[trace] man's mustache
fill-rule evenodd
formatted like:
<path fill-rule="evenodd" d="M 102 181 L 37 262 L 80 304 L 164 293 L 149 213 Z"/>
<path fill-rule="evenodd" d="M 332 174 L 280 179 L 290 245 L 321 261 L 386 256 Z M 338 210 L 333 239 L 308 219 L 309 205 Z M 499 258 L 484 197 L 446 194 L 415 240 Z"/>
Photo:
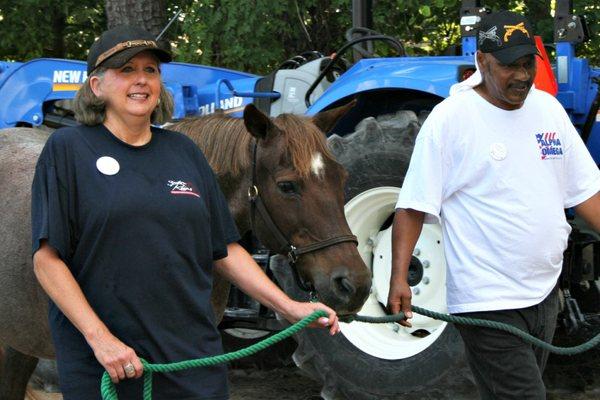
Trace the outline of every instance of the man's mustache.
<path fill-rule="evenodd" d="M 529 80 L 527 81 L 520 81 L 514 82 L 509 84 L 509 88 L 523 89 L 531 87 L 533 83 L 533 80 Z"/>

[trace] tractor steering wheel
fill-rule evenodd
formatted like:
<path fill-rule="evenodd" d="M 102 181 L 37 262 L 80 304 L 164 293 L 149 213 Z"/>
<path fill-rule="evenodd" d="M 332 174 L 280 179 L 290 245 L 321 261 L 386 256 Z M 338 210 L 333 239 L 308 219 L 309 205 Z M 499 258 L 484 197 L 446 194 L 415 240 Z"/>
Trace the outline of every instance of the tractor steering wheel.
<path fill-rule="evenodd" d="M 359 37 L 375 36 L 379 36 L 382 34 L 369 28 L 361 27 L 354 27 L 347 30 L 344 35 L 347 42 L 349 42 L 356 38 L 356 34 Z M 354 45 L 352 49 L 356 51 L 366 58 L 372 58 L 377 57 L 373 50 L 373 44 L 371 41 L 367 41 L 367 49 L 361 46 Z M 401 48 L 403 53 L 405 51 L 400 43 Z M 405 54 L 399 54 L 404 56 Z"/>
<path fill-rule="evenodd" d="M 355 39 L 351 39 L 338 50 L 328 63 L 321 71 L 319 75 L 311 85 L 307 91 L 305 97 L 305 103 L 307 108 L 311 106 L 310 96 L 314 91 L 317 86 L 323 79 L 332 70 L 334 66 L 341 58 L 342 54 L 352 47 L 359 43 L 365 42 L 380 41 L 388 42 L 397 51 L 399 56 L 406 56 L 405 50 L 402 44 L 397 39 L 390 36 L 378 34 L 376 32 L 366 28 L 351 28 L 345 33 L 347 38 L 349 33 L 351 34 L 356 33 L 360 30 L 368 31 L 374 34 L 369 34 Z M 363 50 L 372 57 L 374 56 L 374 53 Z M 359 49 L 358 51 L 363 54 Z"/>

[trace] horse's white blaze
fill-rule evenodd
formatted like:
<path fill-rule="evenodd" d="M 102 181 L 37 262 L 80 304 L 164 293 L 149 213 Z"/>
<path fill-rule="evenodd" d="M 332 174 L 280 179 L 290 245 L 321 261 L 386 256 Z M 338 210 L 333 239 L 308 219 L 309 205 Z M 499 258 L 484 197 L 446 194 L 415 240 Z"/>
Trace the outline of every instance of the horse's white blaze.
<path fill-rule="evenodd" d="M 316 176 L 321 177 L 323 174 L 325 167 L 324 161 L 321 153 L 314 153 L 312 157 L 311 166 L 311 170 Z"/>

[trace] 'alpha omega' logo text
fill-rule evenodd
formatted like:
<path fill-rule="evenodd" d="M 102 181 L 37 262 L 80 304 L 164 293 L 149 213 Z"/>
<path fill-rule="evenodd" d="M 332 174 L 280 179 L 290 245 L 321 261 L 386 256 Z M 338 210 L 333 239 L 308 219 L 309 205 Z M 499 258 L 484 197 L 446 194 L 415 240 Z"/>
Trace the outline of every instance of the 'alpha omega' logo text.
<path fill-rule="evenodd" d="M 562 148 L 562 144 L 556 132 L 548 132 L 544 133 L 540 133 L 535 135 L 541 154 L 541 160 L 551 159 L 562 158 L 563 152 Z"/>

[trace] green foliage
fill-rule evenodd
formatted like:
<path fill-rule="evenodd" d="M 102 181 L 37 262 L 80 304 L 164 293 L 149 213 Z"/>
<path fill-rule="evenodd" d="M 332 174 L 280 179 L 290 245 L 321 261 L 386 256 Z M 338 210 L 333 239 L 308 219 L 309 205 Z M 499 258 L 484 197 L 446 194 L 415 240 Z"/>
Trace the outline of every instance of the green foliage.
<path fill-rule="evenodd" d="M 26 61 L 33 58 L 46 57 L 66 58 L 83 60 L 87 59 L 87 51 L 97 36 L 106 29 L 107 24 L 105 12 L 104 1 L 89 0 L 0 0 L 0 60 Z M 192 0 L 167 0 L 167 12 L 170 17 L 175 13 L 178 6 L 185 7 L 189 5 Z M 166 34 L 167 38 L 171 37 L 172 27 Z"/>
<path fill-rule="evenodd" d="M 588 59 L 591 65 L 600 66 L 600 4 L 597 2 L 592 2 L 584 0 L 574 0 L 574 14 L 582 14 L 586 16 L 586 21 L 590 31 L 591 40 L 578 46 L 577 51 L 577 55 Z"/>
<path fill-rule="evenodd" d="M 316 50 L 330 55 L 345 43 L 344 33 L 351 25 L 351 0 L 252 0 L 241 3 L 235 0 L 204 0 L 193 2 L 187 10 L 177 43 L 177 58 L 184 61 L 220 66 L 263 74 L 271 71 L 288 58 L 309 50 Z M 375 30 L 401 39 L 409 54 L 440 53 L 459 41 L 458 10 L 459 4 L 458 0 L 403 1 L 379 0 L 374 3 L 373 16 Z M 376 52 L 380 55 L 393 55 L 395 50 L 385 45 L 376 45 Z"/>
<path fill-rule="evenodd" d="M 87 50 L 93 41 L 96 34 L 102 31 L 105 24 L 105 20 L 103 7 L 93 0 L 63 0 L 59 1 L 47 0 L 0 0 L 0 59 L 24 61 L 32 58 L 43 57 L 57 57 L 64 58 L 85 59 Z"/>
<path fill-rule="evenodd" d="M 413 0 L 401 1 L 403 0 L 393 1 L 379 1 L 374 9 L 374 26 L 375 30 L 400 39 L 404 44 L 408 55 L 425 55 L 442 54 L 448 51 L 454 54 L 454 50 L 450 47 L 460 42 L 459 12 L 460 1 L 454 0 L 431 0 L 421 1 Z M 383 54 L 390 55 L 390 51 Z"/>
<path fill-rule="evenodd" d="M 285 60 L 309 50 L 316 50 L 326 54 L 332 54 L 346 42 L 344 34 L 351 25 L 351 0 L 167 0 L 167 13 L 170 17 L 180 8 L 184 11 L 179 21 L 173 24 L 165 36 L 172 42 L 176 60 L 211 65 L 263 74 L 273 71 Z M 103 1 L 92 0 L 0 0 L 0 60 L 22 60 L 40 57 L 52 57 L 85 59 L 93 39 L 107 27 Z M 460 42 L 459 12 L 461 0 L 373 0 L 373 28 L 381 33 L 396 37 L 403 43 L 408 55 L 458 54 Z M 506 8 L 525 13 L 534 24 L 536 33 L 542 36 L 545 43 L 553 43 L 553 21 L 550 12 L 550 0 L 486 0 L 485 5 L 495 10 Z M 586 0 L 574 0 L 576 14 L 585 14 L 591 31 L 597 30 L 600 23 L 600 4 Z M 578 55 L 588 58 L 593 65 L 600 65 L 600 37 L 592 31 L 592 40 L 578 47 Z M 375 51 L 379 56 L 394 55 L 396 50 L 385 44 L 376 44 Z M 349 51 L 347 58 L 353 58 Z"/>
<path fill-rule="evenodd" d="M 181 60 L 261 73 L 271 71 L 288 58 L 308 50 L 319 50 L 329 54 L 343 42 L 343 29 L 350 24 L 350 14 L 348 10 L 348 1 L 338 0 L 250 0 L 242 2 L 235 0 L 203 0 L 193 2 L 186 12 L 180 36 L 176 44 L 176 57 Z"/>

